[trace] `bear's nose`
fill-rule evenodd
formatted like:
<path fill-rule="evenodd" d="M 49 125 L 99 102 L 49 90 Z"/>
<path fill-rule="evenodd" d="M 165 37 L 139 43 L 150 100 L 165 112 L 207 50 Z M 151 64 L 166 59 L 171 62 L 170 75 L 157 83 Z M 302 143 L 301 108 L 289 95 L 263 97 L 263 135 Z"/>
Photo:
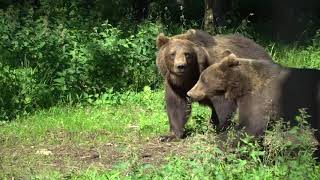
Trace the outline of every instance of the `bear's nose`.
<path fill-rule="evenodd" d="M 177 67 L 179 70 L 183 70 L 185 67 L 185 65 L 183 64 L 179 65 L 177 65 Z"/>

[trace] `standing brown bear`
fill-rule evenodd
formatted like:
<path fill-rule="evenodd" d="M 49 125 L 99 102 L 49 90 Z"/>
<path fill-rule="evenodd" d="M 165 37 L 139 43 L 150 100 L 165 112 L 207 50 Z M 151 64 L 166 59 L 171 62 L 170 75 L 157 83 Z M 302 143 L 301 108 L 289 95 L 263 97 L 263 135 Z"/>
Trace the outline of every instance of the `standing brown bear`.
<path fill-rule="evenodd" d="M 169 119 L 171 135 L 165 136 L 162 140 L 169 140 L 175 138 L 181 138 L 185 135 L 184 128 L 186 123 L 191 112 L 191 105 L 188 100 L 187 93 L 196 83 L 200 75 L 200 73 L 210 65 L 218 62 L 222 59 L 222 55 L 225 49 L 230 49 L 238 56 L 244 58 L 264 59 L 265 60 L 271 61 L 272 59 L 264 49 L 253 41 L 240 35 L 224 35 L 212 36 L 205 32 L 191 29 L 185 33 L 171 37 L 167 37 L 162 33 L 157 36 L 157 47 L 159 51 L 157 57 L 156 62 L 159 70 L 165 79 L 165 91 L 166 107 Z M 200 103 L 210 106 L 212 110 L 211 122 L 219 128 L 223 128 L 229 121 L 236 109 L 236 105 L 233 101 L 227 100 L 222 96 L 217 96 L 215 97 L 203 99 Z"/>
<path fill-rule="evenodd" d="M 282 118 L 292 124 L 296 124 L 295 120 L 295 116 L 299 114 L 299 108 L 306 108 L 306 112 L 311 116 L 308 120 L 312 128 L 316 129 L 316 136 L 319 142 L 320 114 L 320 70 L 310 69 L 285 68 L 275 63 L 268 61 L 260 61 L 249 59 L 238 58 L 228 50 L 224 53 L 228 55 L 220 62 L 209 67 L 203 71 L 197 83 L 187 94 L 193 99 L 198 100 L 210 97 L 223 95 L 228 99 L 234 101 L 238 104 L 239 112 L 239 124 L 247 133 L 255 136 L 259 136 L 263 135 L 268 123 L 271 119 L 276 120 Z"/>

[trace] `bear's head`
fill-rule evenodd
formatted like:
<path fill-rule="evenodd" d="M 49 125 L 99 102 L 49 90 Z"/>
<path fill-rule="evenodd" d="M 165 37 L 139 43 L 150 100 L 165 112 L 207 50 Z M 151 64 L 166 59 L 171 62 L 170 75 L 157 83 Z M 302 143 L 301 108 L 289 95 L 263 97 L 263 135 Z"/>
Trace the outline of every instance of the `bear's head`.
<path fill-rule="evenodd" d="M 186 94 L 194 100 L 199 101 L 205 98 L 210 98 L 208 97 L 223 95 L 229 99 L 234 99 L 241 91 L 242 86 L 241 81 L 243 81 L 243 76 L 239 70 L 240 62 L 235 55 L 228 50 L 227 49 L 224 53 L 225 56 L 222 61 L 219 62 L 210 66 L 202 72 L 198 81 L 196 85 Z"/>
<path fill-rule="evenodd" d="M 202 47 L 198 44 L 192 41 L 187 38 L 168 37 L 161 33 L 157 38 L 157 47 L 159 51 L 157 57 L 157 65 L 159 69 L 163 76 L 168 77 L 174 85 L 178 85 L 186 84 L 186 81 L 195 81 L 193 84 L 195 83 L 199 76 L 201 71 L 203 71 L 206 66 L 208 57 L 208 52 Z"/>

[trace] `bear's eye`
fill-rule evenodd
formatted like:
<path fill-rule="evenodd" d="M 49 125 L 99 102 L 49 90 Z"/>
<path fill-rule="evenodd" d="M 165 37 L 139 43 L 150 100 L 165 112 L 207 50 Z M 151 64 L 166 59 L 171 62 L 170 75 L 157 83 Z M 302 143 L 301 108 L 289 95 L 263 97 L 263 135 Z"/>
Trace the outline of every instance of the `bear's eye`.
<path fill-rule="evenodd" d="M 170 59 L 174 59 L 176 54 L 177 53 L 174 52 L 170 53 Z"/>
<path fill-rule="evenodd" d="M 201 76 L 201 80 L 204 84 L 208 84 L 208 80 L 203 76 Z"/>
<path fill-rule="evenodd" d="M 189 53 L 185 53 L 186 60 L 187 59 L 189 59 L 193 56 Z"/>

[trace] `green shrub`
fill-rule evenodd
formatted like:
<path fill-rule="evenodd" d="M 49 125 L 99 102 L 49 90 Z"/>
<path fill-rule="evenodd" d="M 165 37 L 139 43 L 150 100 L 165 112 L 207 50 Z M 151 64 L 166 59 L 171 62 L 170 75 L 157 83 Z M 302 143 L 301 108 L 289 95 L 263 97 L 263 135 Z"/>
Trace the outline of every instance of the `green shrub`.
<path fill-rule="evenodd" d="M 14 89 L 9 98 L 7 88 L 0 91 L 0 97 L 7 102 L 1 106 L 2 111 L 6 111 L 5 119 L 11 119 L 16 114 L 33 111 L 35 107 L 48 107 L 61 101 L 75 103 L 89 98 L 94 99 L 112 89 L 116 91 L 130 90 L 141 91 L 144 86 L 157 87 L 161 81 L 155 65 L 156 52 L 155 39 L 162 27 L 158 24 L 152 23 L 147 21 L 128 31 L 121 30 L 126 27 L 111 25 L 108 21 L 102 24 L 94 21 L 89 23 L 94 14 L 86 18 L 82 15 L 86 11 L 79 10 L 81 4 L 68 3 L 63 5 L 71 11 L 67 13 L 62 4 L 56 1 L 48 13 L 43 10 L 48 8 L 45 0 L 38 10 L 29 5 L 9 7 L 5 10 L 0 10 L 0 50 L 1 76 L 11 75 L 0 81 L 5 85 Z M 21 100 L 12 102 L 14 98 L 22 99 L 26 96 L 30 104 Z M 77 11 L 82 12 L 76 16 Z M 131 27 L 135 25 L 125 25 Z M 67 18 L 71 18 L 70 22 Z"/>
<path fill-rule="evenodd" d="M 29 112 L 38 107 L 46 107 L 50 106 L 49 102 L 53 102 L 56 100 L 51 95 L 50 89 L 44 84 L 36 84 L 35 76 L 36 72 L 33 68 L 18 68 L 14 69 L 9 67 L 10 66 L 5 66 L 0 63 L 0 116 L 0 120 L 8 120 L 14 118 L 18 115 Z"/>
<path fill-rule="evenodd" d="M 125 34 L 119 29 L 114 27 L 107 22 L 96 28 L 94 33 L 91 33 L 91 37 L 94 41 L 91 47 L 95 62 L 96 76 L 101 79 L 103 83 L 110 87 L 114 87 L 116 89 L 127 88 L 137 90 L 141 90 L 146 85 L 156 85 L 159 78 L 155 63 L 156 54 L 155 39 L 161 28 L 161 26 L 153 23 L 147 22 L 138 26 L 137 31 L 129 33 L 131 35 L 127 37 L 123 37 Z"/>

